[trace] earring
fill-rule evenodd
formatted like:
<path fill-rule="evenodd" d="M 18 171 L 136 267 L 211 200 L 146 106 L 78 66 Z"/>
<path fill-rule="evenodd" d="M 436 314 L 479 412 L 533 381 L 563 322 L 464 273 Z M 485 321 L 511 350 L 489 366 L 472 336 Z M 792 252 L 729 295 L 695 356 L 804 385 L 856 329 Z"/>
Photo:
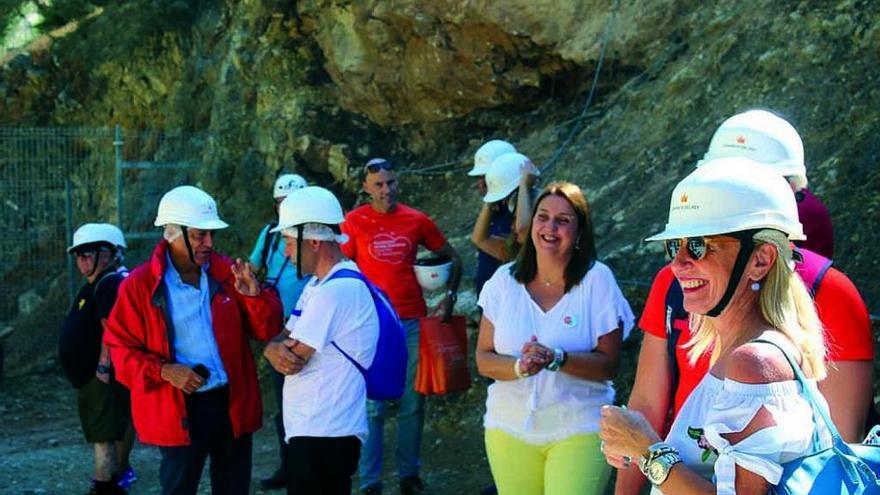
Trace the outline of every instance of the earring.
<path fill-rule="evenodd" d="M 579 235 L 577 239 L 576 239 L 574 248 L 575 250 L 579 250 L 580 248 L 580 242 L 581 238 Z"/>
<path fill-rule="evenodd" d="M 754 281 L 750 286 L 751 290 L 756 292 L 760 290 L 761 286 L 760 282 L 758 281 Z"/>

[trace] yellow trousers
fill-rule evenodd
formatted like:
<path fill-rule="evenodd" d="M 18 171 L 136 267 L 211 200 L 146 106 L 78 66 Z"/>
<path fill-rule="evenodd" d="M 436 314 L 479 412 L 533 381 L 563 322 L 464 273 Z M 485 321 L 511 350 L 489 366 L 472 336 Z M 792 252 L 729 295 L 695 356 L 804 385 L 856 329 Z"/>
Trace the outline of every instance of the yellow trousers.
<path fill-rule="evenodd" d="M 598 434 L 587 434 L 575 435 L 553 443 L 538 445 L 526 443 L 498 429 L 486 429 L 485 434 L 486 449 L 491 470 L 499 495 L 601 495 L 604 491 L 610 476 L 611 468 L 600 451 Z"/>

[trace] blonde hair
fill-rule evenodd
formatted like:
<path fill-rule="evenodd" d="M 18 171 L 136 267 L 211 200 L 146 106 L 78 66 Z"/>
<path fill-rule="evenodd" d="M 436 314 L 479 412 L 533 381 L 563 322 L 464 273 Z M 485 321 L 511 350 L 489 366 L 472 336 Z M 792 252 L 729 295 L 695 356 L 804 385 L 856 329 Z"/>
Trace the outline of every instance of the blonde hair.
<path fill-rule="evenodd" d="M 821 381 L 826 375 L 825 352 L 823 329 L 811 297 L 801 278 L 790 268 L 783 256 L 779 256 L 764 279 L 760 290 L 759 301 L 763 317 L 773 328 L 786 336 L 801 354 L 801 368 L 807 376 Z M 699 357 L 711 349 L 711 364 L 715 363 L 720 353 L 719 338 L 711 317 L 692 314 L 689 319 L 693 336 L 687 344 L 690 362 L 694 365 Z M 764 243 L 756 241 L 756 247 Z"/>

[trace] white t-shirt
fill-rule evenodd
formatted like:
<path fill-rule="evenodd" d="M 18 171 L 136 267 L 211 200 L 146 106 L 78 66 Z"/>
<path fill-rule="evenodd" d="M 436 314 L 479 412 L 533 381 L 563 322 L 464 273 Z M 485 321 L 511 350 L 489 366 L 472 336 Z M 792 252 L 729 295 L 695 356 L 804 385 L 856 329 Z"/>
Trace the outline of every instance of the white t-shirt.
<path fill-rule="evenodd" d="M 375 354 L 379 331 L 379 323 L 373 300 L 367 287 L 361 280 L 350 278 L 338 278 L 326 283 L 313 277 L 306 286 L 295 308 L 302 311 L 300 316 L 291 316 L 286 325 L 291 337 L 316 350 L 307 364 L 298 374 L 286 377 L 283 390 L 283 416 L 286 439 L 299 436 L 328 437 L 356 436 L 364 443 L 368 432 L 365 381 L 359 370 L 330 343 L 334 342 L 364 368 L 369 367 Z M 355 262 L 346 261 L 336 264 L 325 277 L 324 281 L 341 268 L 359 271 Z"/>
<path fill-rule="evenodd" d="M 516 281 L 510 272 L 511 263 L 500 266 L 483 288 L 478 303 L 483 308 L 483 314 L 494 326 L 494 347 L 498 354 L 519 357 L 522 345 L 536 335 L 541 343 L 551 348 L 561 348 L 569 352 L 594 351 L 600 337 L 622 326 L 624 339 L 628 336 L 634 322 L 634 315 L 622 294 L 610 269 L 597 261 L 581 282 L 561 298 L 546 314 L 531 297 L 524 286 Z M 484 427 L 500 429 L 523 441 L 534 444 L 545 444 L 579 434 L 597 432 L 600 406 L 613 403 L 615 392 L 610 381 L 597 382 L 576 378 L 566 373 L 543 370 L 534 376 L 523 379 L 496 381 L 489 387 Z"/>
<path fill-rule="evenodd" d="M 735 495 L 735 464 L 762 476 L 773 485 L 779 482 L 782 471 L 781 464 L 802 456 L 810 452 L 813 435 L 817 428 L 810 403 L 800 394 L 800 386 L 796 380 L 763 384 L 746 384 L 726 378 L 722 379 L 707 373 L 684 403 L 665 440 L 679 450 L 683 463 L 702 477 L 715 480 L 717 495 Z M 743 431 L 762 406 L 772 415 L 776 425 L 758 431 L 732 445 L 721 434 Z M 830 445 L 830 435 L 821 420 L 817 430 L 824 445 Z M 663 495 L 659 488 L 653 487 L 651 495 Z M 814 388 L 816 397 L 824 403 L 822 395 Z M 809 385 L 815 388 L 815 381 L 811 380 Z"/>

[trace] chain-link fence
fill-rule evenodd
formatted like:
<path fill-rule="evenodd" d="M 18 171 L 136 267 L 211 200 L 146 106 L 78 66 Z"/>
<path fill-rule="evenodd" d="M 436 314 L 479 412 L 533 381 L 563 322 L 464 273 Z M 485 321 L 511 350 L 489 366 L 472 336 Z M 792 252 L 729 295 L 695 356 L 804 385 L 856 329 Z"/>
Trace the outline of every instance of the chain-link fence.
<path fill-rule="evenodd" d="M 158 237 L 158 232 L 152 226 L 156 206 L 162 194 L 175 185 L 190 182 L 199 162 L 204 139 L 189 134 L 160 131 L 124 132 L 120 129 L 67 128 L 0 129 L 0 194 L 4 213 L 0 219 L 0 246 L 8 261 L 0 267 L 0 370 L 12 375 L 53 366 L 59 328 L 76 290 L 84 281 L 66 252 L 73 230 L 82 223 L 99 221 L 119 224 L 127 234 L 128 249 L 126 264 L 131 267 L 144 260 Z"/>

